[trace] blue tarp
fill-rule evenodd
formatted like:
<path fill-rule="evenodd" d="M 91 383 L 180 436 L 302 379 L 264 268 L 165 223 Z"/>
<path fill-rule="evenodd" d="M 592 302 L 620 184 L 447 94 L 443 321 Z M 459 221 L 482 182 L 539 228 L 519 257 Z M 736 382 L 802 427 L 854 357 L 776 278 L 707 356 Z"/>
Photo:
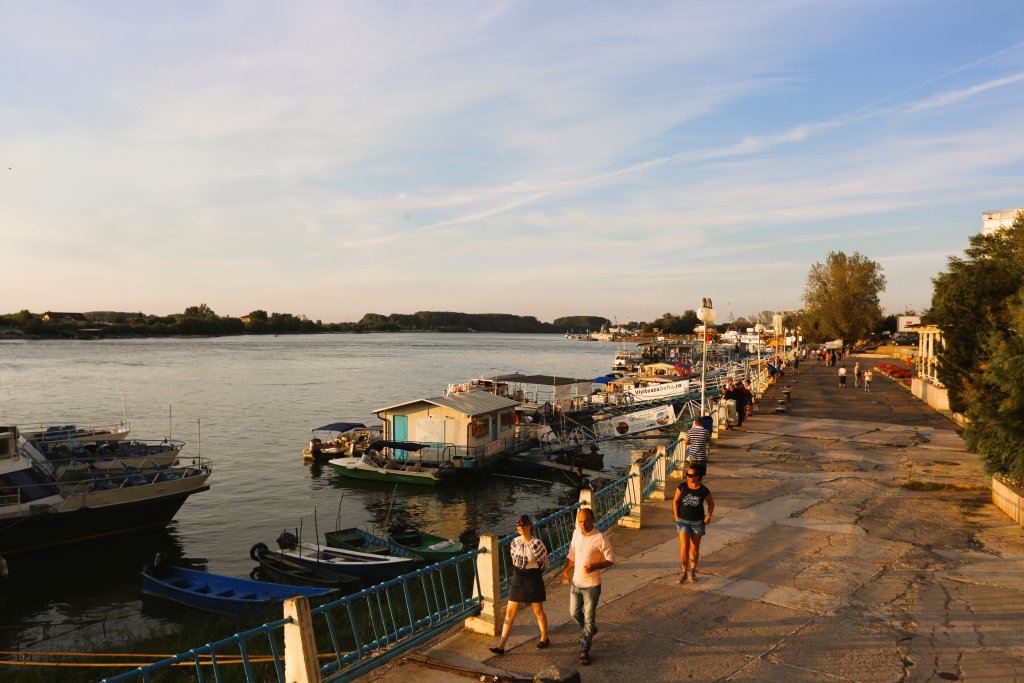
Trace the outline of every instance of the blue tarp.
<path fill-rule="evenodd" d="M 345 432 L 354 429 L 361 428 L 365 428 L 365 424 L 359 423 L 337 422 L 338 423 L 333 423 L 313 429 L 312 431 L 328 431 Z"/>
<path fill-rule="evenodd" d="M 592 383 L 599 384 L 607 384 L 614 381 L 620 377 L 613 375 L 607 375 L 592 379 Z"/>

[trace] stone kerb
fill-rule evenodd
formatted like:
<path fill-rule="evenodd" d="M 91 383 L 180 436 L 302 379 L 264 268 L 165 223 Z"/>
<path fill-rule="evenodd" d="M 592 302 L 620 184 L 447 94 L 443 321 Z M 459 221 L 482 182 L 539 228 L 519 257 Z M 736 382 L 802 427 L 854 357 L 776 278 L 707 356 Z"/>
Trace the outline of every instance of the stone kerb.
<path fill-rule="evenodd" d="M 993 477 L 992 482 L 992 494 L 993 504 L 1011 518 L 1018 524 L 1024 526 L 1024 492 L 1017 488 L 1004 483 Z"/>

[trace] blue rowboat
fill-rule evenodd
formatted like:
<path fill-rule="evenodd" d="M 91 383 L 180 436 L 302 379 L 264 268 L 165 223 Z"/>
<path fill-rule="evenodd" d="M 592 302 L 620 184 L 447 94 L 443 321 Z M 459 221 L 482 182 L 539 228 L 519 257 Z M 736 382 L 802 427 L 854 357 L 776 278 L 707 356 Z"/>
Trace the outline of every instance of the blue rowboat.
<path fill-rule="evenodd" d="M 285 599 L 298 596 L 316 597 L 321 596 L 329 597 L 340 592 L 335 589 L 304 586 L 292 586 L 247 579 L 242 579 L 155 563 L 143 570 L 143 594 L 158 597 L 199 609 L 222 614 L 241 616 L 259 615 L 278 608 Z"/>

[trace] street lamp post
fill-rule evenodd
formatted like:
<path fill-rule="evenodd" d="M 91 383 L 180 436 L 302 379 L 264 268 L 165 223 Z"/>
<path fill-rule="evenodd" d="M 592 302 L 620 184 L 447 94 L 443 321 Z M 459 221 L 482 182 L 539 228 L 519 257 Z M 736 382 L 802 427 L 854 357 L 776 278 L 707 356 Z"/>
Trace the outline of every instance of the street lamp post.
<path fill-rule="evenodd" d="M 706 415 L 706 391 L 707 369 L 707 350 L 709 325 L 714 323 L 716 317 L 716 313 L 712 306 L 712 302 L 710 298 L 704 298 L 700 307 L 697 312 L 697 317 L 703 324 L 703 331 L 704 341 L 701 384 L 701 416 Z"/>
<path fill-rule="evenodd" d="M 757 353 L 758 357 L 757 386 L 757 390 L 760 392 L 762 380 L 761 355 L 761 344 L 762 346 L 761 338 L 766 326 L 759 322 L 753 327 L 757 333 Z"/>

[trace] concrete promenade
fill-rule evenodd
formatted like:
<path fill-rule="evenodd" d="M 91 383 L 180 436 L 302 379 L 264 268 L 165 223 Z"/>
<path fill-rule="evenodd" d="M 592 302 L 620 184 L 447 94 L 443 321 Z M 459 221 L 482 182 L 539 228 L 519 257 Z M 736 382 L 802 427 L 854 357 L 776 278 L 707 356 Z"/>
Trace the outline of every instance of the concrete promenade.
<path fill-rule="evenodd" d="M 697 584 L 676 585 L 680 550 L 669 505 L 679 479 L 668 480 L 666 500 L 644 503 L 642 530 L 616 528 L 610 535 L 620 561 L 605 572 L 591 666 L 578 668 L 582 681 L 783 681 L 1024 681 L 1024 532 L 990 504 L 990 489 L 975 456 L 966 450 L 952 423 L 912 397 L 907 390 L 877 373 L 870 393 L 853 387 L 852 371 L 846 390 L 837 388 L 836 369 L 811 361 L 773 387 L 741 430 L 724 431 L 713 445 L 706 483 L 717 501 L 715 517 L 703 542 Z M 569 672 L 577 666 L 578 629 L 567 616 L 568 590 L 551 578 L 546 606 L 552 644 L 548 650 L 536 650 L 537 630 L 531 610 L 521 610 L 505 656 L 495 656 L 486 649 L 497 640 L 454 630 L 420 651 L 366 677 L 378 681 L 529 680 L 552 663 Z M 783 386 L 790 385 L 792 399 L 785 415 L 772 412 Z M 869 365 L 889 360 L 863 355 L 845 360 L 848 371 L 856 359 Z"/>

